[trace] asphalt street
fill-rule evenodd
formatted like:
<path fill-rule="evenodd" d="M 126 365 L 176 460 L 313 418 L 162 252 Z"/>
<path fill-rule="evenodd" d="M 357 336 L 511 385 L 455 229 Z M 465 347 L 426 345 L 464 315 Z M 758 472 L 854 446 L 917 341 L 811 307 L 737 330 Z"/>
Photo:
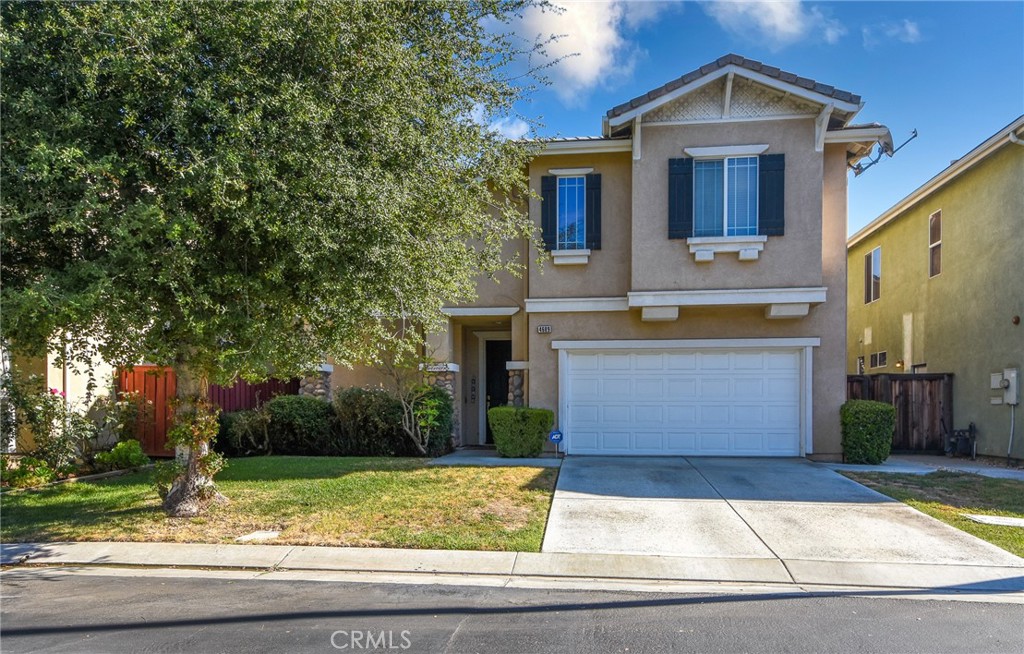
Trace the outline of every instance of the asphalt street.
<path fill-rule="evenodd" d="M 7 654 L 26 652 L 507 652 L 511 653 L 576 652 L 815 652 L 1024 652 L 1024 610 L 1020 604 L 750 593 L 699 595 L 421 585 L 378 584 L 247 579 L 85 575 L 49 570 L 10 570 L 1 577 L 0 649 Z"/>

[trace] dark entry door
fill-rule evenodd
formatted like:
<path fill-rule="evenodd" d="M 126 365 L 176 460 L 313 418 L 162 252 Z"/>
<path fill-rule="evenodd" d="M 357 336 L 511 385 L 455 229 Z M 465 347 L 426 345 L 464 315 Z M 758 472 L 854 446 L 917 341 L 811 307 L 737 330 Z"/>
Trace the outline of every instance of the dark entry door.
<path fill-rule="evenodd" d="M 506 368 L 506 364 L 511 358 L 512 345 L 510 340 L 488 340 L 485 345 L 486 349 L 486 408 L 506 405 L 508 396 L 508 374 Z M 493 443 L 493 435 L 488 421 L 486 433 L 486 443 Z"/>

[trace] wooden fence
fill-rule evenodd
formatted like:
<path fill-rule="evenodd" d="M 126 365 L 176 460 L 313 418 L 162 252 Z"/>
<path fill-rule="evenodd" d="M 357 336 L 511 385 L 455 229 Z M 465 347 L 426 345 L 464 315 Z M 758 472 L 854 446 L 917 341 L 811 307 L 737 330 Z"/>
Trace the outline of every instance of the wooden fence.
<path fill-rule="evenodd" d="M 953 375 L 944 373 L 911 374 L 850 375 L 847 379 L 847 398 L 873 400 L 892 404 L 896 409 L 896 426 L 893 437 L 892 450 L 898 452 L 945 451 L 947 439 L 953 429 Z"/>
<path fill-rule="evenodd" d="M 167 432 L 172 422 L 171 401 L 176 395 L 176 379 L 172 369 L 148 365 L 137 365 L 131 370 L 119 370 L 118 390 L 124 392 L 140 392 L 153 406 L 151 420 L 141 421 L 137 428 L 137 436 L 148 456 L 174 456 L 173 448 L 167 448 L 166 441 Z M 210 400 L 226 412 L 231 412 L 254 408 L 279 395 L 297 395 L 299 390 L 299 379 L 292 379 L 287 381 L 273 379 L 259 384 L 250 384 L 242 380 L 229 387 L 210 385 Z"/>

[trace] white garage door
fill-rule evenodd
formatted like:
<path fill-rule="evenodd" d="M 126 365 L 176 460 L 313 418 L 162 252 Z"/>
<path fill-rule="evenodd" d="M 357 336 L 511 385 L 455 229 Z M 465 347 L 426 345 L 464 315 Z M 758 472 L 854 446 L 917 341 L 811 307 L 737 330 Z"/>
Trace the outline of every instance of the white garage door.
<path fill-rule="evenodd" d="M 801 355 L 799 350 L 742 350 L 658 350 L 569 352 L 566 362 L 566 451 L 571 454 L 789 456 L 800 455 Z"/>

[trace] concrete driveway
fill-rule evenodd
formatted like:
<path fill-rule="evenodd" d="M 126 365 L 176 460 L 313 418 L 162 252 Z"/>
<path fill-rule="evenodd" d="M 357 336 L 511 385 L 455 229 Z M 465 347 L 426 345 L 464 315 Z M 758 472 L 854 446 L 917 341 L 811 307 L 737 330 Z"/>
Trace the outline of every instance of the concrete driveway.
<path fill-rule="evenodd" d="M 566 552 L 595 554 L 636 554 L 747 560 L 765 565 L 782 563 L 788 570 L 830 562 L 886 564 L 953 564 L 977 566 L 1024 566 L 1024 560 L 864 487 L 824 467 L 802 459 L 568 457 L 562 465 L 542 548 L 543 552 Z"/>

